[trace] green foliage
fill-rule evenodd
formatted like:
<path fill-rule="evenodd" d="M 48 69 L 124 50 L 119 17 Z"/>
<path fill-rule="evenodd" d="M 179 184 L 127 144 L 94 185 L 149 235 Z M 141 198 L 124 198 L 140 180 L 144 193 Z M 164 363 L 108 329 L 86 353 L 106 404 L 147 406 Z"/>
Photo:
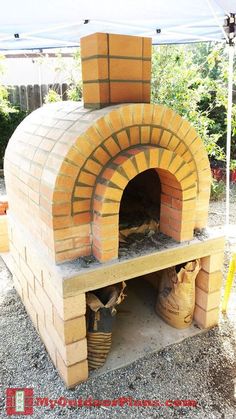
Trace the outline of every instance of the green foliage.
<path fill-rule="evenodd" d="M 81 68 L 81 64 L 80 51 L 81 50 L 77 49 L 72 58 L 72 63 L 66 64 L 62 57 L 60 53 L 57 54 L 56 63 L 54 70 L 57 75 L 57 79 L 60 78 L 60 74 L 63 72 L 64 76 L 66 74 L 66 81 L 69 87 L 65 93 L 65 97 L 63 97 L 64 101 L 66 97 L 70 100 L 75 101 L 81 101 L 82 97 L 82 89 Z M 46 103 L 52 102 L 56 102 L 62 100 L 61 95 L 54 89 L 50 89 L 47 95 L 45 96 L 44 101 Z"/>
<path fill-rule="evenodd" d="M 58 102 L 62 100 L 60 94 L 55 91 L 56 90 L 50 89 L 49 89 L 47 94 L 45 95 L 44 100 L 45 103 L 49 103 Z"/>
<path fill-rule="evenodd" d="M 6 147 L 9 139 L 18 125 L 23 120 L 26 115 L 26 112 L 21 111 L 15 107 L 10 104 L 8 100 L 8 94 L 7 90 L 4 86 L 0 86 L 0 167 L 3 168 L 3 160 Z M 0 72 L 3 71 L 1 63 L 1 56 L 0 59 Z"/>
<path fill-rule="evenodd" d="M 225 193 L 226 189 L 225 183 L 223 180 L 217 181 L 216 179 L 212 179 L 211 188 L 211 195 L 210 199 L 213 201 L 217 201 L 221 200 L 225 197 Z"/>
<path fill-rule="evenodd" d="M 21 121 L 25 118 L 26 114 L 26 112 L 21 111 L 15 107 L 11 107 L 8 101 L 3 101 L 0 97 L 0 154 L 0 166 L 2 169 L 3 165 L 3 160 L 7 144 L 11 136 Z"/>
<path fill-rule="evenodd" d="M 223 46 L 220 44 L 200 43 L 200 44 L 173 46 L 159 46 L 153 48 L 152 87 L 152 102 L 164 104 L 170 107 L 192 123 L 203 140 L 209 155 L 216 159 L 224 160 L 225 156 L 226 130 L 227 94 L 227 72 L 228 58 Z M 236 105 L 233 106 L 233 128 L 232 151 L 236 153 Z"/>
<path fill-rule="evenodd" d="M 67 92 L 67 96 L 69 100 L 76 101 L 81 101 L 82 97 L 82 81 L 80 81 L 75 84 L 73 84 L 68 88 Z"/>
<path fill-rule="evenodd" d="M 231 159 L 230 164 L 230 170 L 236 170 L 236 159 Z"/>

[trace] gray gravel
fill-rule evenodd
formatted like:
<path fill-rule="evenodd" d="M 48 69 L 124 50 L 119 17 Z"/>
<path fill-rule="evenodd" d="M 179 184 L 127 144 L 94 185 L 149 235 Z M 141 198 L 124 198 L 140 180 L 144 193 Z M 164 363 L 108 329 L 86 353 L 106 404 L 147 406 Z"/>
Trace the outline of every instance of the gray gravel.
<path fill-rule="evenodd" d="M 66 390 L 61 380 L 51 362 L 40 339 L 27 315 L 19 297 L 13 288 L 11 276 L 0 257 L 0 285 L 1 289 L 0 302 L 0 381 L 2 385 L 1 403 L 2 407 L 1 418 L 8 417 L 4 412 L 5 408 L 4 392 L 7 387 L 33 387 L 35 396 L 56 399 L 62 396 L 73 399 L 85 399 L 90 396 L 94 399 L 115 399 L 119 397 L 131 397 L 135 399 L 156 399 L 162 402 L 168 399 L 189 399 L 197 401 L 197 408 L 141 407 L 118 407 L 82 408 L 42 407 L 34 408 L 34 417 L 40 419 L 44 417 L 53 418 L 165 418 L 236 418 L 236 400 L 234 396 L 234 383 L 236 379 L 236 320 L 235 313 L 229 313 L 227 317 L 222 317 L 219 326 L 167 348 L 157 353 L 151 354 L 140 360 L 128 366 L 92 379 L 78 386 L 73 390 Z M 223 223 L 225 214 L 224 203 L 211 203 L 210 214 L 210 225 L 219 225 Z M 229 253 L 229 248 L 226 248 L 225 270 L 227 270 Z M 236 216 L 235 206 L 232 206 L 234 221 Z"/>

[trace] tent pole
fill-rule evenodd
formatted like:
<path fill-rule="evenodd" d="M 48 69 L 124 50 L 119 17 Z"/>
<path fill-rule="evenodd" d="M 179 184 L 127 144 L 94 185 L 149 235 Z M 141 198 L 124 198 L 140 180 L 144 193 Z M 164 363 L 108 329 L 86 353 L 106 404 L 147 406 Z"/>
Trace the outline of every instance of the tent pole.
<path fill-rule="evenodd" d="M 234 44 L 229 44 L 228 47 L 229 60 L 228 67 L 228 96 L 227 119 L 227 131 L 226 154 L 226 226 L 229 227 L 230 199 L 230 170 L 231 148 L 231 141 L 232 119 L 232 102 L 233 80 L 233 71 L 234 49 Z"/>

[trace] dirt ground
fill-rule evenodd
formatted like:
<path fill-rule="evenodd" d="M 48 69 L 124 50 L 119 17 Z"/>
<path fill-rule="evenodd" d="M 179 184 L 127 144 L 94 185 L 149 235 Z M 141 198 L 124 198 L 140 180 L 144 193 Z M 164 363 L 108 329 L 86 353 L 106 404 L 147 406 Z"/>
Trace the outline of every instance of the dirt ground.
<path fill-rule="evenodd" d="M 24 307 L 13 286 L 11 275 L 0 257 L 0 381 L 1 385 L 0 418 L 8 417 L 5 412 L 5 390 L 9 387 L 22 387 L 33 388 L 35 397 L 46 397 L 57 400 L 61 397 L 72 399 L 86 399 L 113 400 L 121 397 L 125 397 L 124 406 L 78 407 L 58 406 L 34 407 L 34 418 L 117 418 L 213 418 L 236 418 L 236 321 L 235 286 L 227 316 L 221 317 L 219 326 L 174 345 L 169 346 L 163 350 L 149 355 L 123 368 L 103 375 L 97 378 L 92 378 L 71 390 L 66 390 L 63 383 L 52 364 L 39 337 L 25 311 Z M 129 406 L 134 399 L 157 400 L 164 404 L 166 400 L 192 400 L 196 401 L 196 407 L 141 407 Z M 211 203 L 209 225 L 220 225 L 224 222 L 225 212 L 224 202 Z M 226 245 L 225 272 L 227 271 L 230 252 L 230 246 Z M 233 202 L 231 208 L 231 221 L 235 222 L 236 206 Z"/>

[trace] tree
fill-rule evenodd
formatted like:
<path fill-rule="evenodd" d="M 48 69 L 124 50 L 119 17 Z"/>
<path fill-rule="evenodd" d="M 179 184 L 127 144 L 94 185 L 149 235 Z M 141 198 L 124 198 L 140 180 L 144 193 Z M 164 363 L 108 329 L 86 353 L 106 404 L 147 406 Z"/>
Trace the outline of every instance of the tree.
<path fill-rule="evenodd" d="M 173 109 L 192 123 L 202 138 L 209 154 L 212 158 L 221 159 L 225 159 L 226 125 L 227 101 L 227 56 L 223 44 L 205 43 L 176 46 L 169 45 L 165 46 L 153 47 L 152 88 L 152 102 L 165 104 Z M 233 106 L 233 129 L 232 148 L 233 154 L 236 150 L 236 105 Z"/>

